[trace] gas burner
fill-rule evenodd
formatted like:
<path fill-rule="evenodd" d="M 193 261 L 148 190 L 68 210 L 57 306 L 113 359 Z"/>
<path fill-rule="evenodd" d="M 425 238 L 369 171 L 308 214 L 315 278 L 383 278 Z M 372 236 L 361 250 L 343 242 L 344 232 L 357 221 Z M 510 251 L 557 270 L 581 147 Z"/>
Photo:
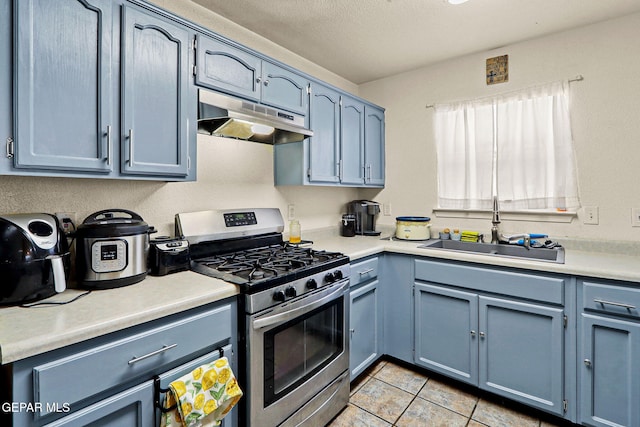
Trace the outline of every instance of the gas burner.
<path fill-rule="evenodd" d="M 231 253 L 205 257 L 194 261 L 200 266 L 199 271 L 204 267 L 214 276 L 236 283 L 244 284 L 248 286 L 294 275 L 298 275 L 308 270 L 317 268 L 322 265 L 336 260 L 346 258 L 341 253 L 315 250 L 309 247 L 304 247 L 283 242 L 279 244 L 236 251 Z"/>

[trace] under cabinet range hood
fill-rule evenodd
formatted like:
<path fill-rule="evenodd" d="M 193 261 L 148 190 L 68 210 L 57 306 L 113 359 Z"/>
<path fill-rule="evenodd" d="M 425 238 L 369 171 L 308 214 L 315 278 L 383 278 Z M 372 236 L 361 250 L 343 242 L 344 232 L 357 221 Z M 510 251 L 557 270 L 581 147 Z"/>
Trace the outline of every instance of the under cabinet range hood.
<path fill-rule="evenodd" d="M 304 127 L 305 117 L 242 100 L 211 91 L 200 89 L 199 94 L 198 119 L 198 133 L 245 140 L 262 143 L 271 144 L 298 142 L 313 135 L 312 131 Z"/>

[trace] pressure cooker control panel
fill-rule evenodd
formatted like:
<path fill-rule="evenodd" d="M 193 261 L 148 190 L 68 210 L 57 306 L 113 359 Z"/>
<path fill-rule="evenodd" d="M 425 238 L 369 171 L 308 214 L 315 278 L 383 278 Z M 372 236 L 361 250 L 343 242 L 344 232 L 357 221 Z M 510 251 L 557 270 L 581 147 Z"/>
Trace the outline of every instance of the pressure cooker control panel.
<path fill-rule="evenodd" d="M 121 271 L 125 269 L 127 265 L 127 242 L 124 240 L 106 240 L 104 241 L 97 241 L 92 244 L 92 270 L 97 273 L 105 273 Z"/>

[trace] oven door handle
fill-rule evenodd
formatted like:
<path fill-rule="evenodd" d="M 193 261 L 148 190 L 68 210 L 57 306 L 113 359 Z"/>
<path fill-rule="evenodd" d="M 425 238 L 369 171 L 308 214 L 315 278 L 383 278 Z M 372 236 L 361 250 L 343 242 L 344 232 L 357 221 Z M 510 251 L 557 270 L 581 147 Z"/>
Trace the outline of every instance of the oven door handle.
<path fill-rule="evenodd" d="M 282 323 L 288 321 L 317 308 L 336 298 L 338 295 L 343 293 L 345 286 L 348 286 L 348 282 L 345 283 L 334 291 L 321 298 L 303 306 L 277 314 L 258 319 L 253 321 L 253 329 L 261 329 L 276 324 Z"/>

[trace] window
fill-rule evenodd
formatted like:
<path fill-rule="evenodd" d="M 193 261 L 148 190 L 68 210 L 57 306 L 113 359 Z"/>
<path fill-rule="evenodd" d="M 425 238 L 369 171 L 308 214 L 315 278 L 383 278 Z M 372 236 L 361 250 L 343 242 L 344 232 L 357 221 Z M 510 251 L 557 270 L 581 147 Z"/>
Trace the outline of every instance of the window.
<path fill-rule="evenodd" d="M 440 208 L 461 209 L 491 209 L 493 196 L 497 194 L 502 209 L 513 210 L 564 209 L 574 209 L 579 207 L 579 202 L 574 152 L 570 124 L 568 93 L 568 82 L 558 82 L 491 98 L 435 106 L 434 122 L 438 175 L 438 203 Z"/>

